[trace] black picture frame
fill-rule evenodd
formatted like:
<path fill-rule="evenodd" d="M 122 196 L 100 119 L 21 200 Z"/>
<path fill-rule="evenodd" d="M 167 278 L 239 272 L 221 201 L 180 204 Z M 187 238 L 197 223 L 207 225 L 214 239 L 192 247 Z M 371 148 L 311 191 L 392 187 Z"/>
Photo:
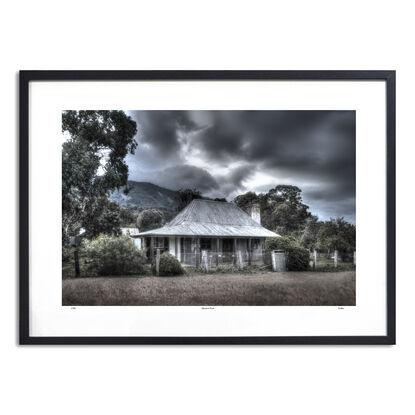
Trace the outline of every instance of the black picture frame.
<path fill-rule="evenodd" d="M 19 300 L 19 344 L 24 345 L 142 345 L 149 344 L 160 345 L 284 345 L 391 345 L 396 343 L 396 320 L 395 267 L 396 261 L 395 186 L 396 176 L 395 169 L 396 75 L 394 70 L 363 70 L 335 71 L 328 70 L 306 71 L 173 71 L 114 71 L 110 70 L 86 71 L 33 71 L 25 70 L 20 72 L 19 87 L 19 140 L 20 145 L 19 162 Z M 237 81 L 273 81 L 277 80 L 304 81 L 385 81 L 386 85 L 386 198 L 386 223 L 387 245 L 386 249 L 387 307 L 387 332 L 385 336 L 284 336 L 262 337 L 36 337 L 30 336 L 29 325 L 29 167 L 29 83 L 39 81 L 141 81 L 147 81 Z"/>

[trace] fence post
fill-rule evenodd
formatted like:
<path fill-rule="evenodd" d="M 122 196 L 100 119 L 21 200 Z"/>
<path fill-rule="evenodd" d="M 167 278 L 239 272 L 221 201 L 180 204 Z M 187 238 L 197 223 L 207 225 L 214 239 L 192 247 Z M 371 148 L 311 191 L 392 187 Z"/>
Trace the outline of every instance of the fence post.
<path fill-rule="evenodd" d="M 76 277 L 80 277 L 80 270 L 79 259 L 78 248 L 76 247 L 74 251 L 74 255 L 75 269 L 75 275 Z"/>
<path fill-rule="evenodd" d="M 356 265 L 356 251 L 354 251 L 353 256 L 353 264 Z"/>
<path fill-rule="evenodd" d="M 220 244 L 219 238 L 216 238 L 216 265 L 218 268 L 219 264 Z"/>
<path fill-rule="evenodd" d="M 195 259 L 196 263 L 196 268 L 199 268 L 200 264 L 200 238 L 196 238 L 196 255 Z"/>
<path fill-rule="evenodd" d="M 276 270 L 276 251 L 272 250 L 271 253 L 272 270 L 275 272 Z"/>
<path fill-rule="evenodd" d="M 317 251 L 318 250 L 314 249 L 313 258 L 313 270 L 316 270 L 317 266 Z"/>
<path fill-rule="evenodd" d="M 337 268 L 338 262 L 338 252 L 336 249 L 334 252 L 334 267 Z"/>
<path fill-rule="evenodd" d="M 154 257 L 154 238 L 152 237 L 150 237 L 150 261 L 151 263 Z"/>
<path fill-rule="evenodd" d="M 241 250 L 238 250 L 237 252 L 238 268 L 243 269 L 243 263 L 242 254 Z"/>
<path fill-rule="evenodd" d="M 202 250 L 201 252 L 202 258 L 202 265 L 206 273 L 207 272 L 209 271 L 208 258 L 207 252 L 206 250 Z"/>
<path fill-rule="evenodd" d="M 158 277 L 159 273 L 160 259 L 160 250 L 161 249 L 157 248 L 156 255 L 156 274 Z"/>

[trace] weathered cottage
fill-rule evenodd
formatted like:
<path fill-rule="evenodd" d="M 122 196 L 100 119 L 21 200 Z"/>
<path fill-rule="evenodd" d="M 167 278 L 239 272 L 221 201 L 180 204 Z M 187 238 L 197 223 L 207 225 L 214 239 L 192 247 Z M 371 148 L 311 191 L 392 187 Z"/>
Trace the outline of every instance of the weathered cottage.
<path fill-rule="evenodd" d="M 143 232 L 136 235 L 142 238 L 142 244 L 150 260 L 154 257 L 158 249 L 162 252 L 168 251 L 177 257 L 182 264 L 199 266 L 203 262 L 208 262 L 212 267 L 225 263 L 235 263 L 239 261 L 245 264 L 262 264 L 265 238 L 280 236 L 260 225 L 260 211 L 258 206 L 253 206 L 251 217 L 233 203 L 222 202 L 200 199 L 195 199 L 171 221 L 163 227 Z"/>

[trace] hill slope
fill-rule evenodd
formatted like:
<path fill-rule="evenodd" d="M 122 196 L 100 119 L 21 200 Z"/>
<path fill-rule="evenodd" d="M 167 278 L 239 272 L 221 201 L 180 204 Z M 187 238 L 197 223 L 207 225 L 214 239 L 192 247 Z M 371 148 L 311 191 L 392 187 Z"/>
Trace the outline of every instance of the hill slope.
<path fill-rule="evenodd" d="M 135 210 L 140 210 L 153 208 L 171 212 L 176 212 L 179 202 L 178 192 L 174 191 L 146 182 L 142 182 L 128 181 L 128 186 L 130 189 L 128 195 L 123 194 L 123 189 L 113 192 L 110 196 L 110 200 L 119 204 L 120 205 L 133 208 Z"/>

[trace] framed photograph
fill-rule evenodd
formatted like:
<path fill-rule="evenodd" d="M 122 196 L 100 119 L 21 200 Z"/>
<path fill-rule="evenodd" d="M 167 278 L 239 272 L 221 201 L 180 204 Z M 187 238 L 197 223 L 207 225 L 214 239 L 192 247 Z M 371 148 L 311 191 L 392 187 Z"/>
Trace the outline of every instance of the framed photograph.
<path fill-rule="evenodd" d="M 20 71 L 20 344 L 395 344 L 395 71 Z"/>

